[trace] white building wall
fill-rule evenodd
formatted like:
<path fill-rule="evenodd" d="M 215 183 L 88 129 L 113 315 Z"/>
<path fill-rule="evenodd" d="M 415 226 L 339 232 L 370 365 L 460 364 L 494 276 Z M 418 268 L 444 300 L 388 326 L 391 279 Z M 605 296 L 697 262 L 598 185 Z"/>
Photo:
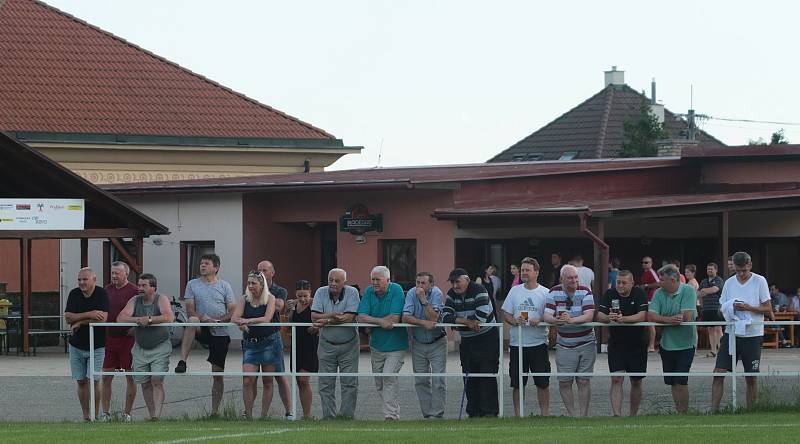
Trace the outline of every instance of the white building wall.
<path fill-rule="evenodd" d="M 242 248 L 243 240 L 242 200 L 241 194 L 210 195 L 177 197 L 171 196 L 123 197 L 130 205 L 169 228 L 170 234 L 165 236 L 154 236 L 144 240 L 144 271 L 152 273 L 158 278 L 159 292 L 170 296 L 179 296 L 180 282 L 180 241 L 214 241 L 216 254 L 221 258 L 220 278 L 229 282 L 238 296 L 244 289 L 241 275 L 243 254 Z M 62 290 L 62 309 L 68 292 L 77 285 L 77 273 L 80 268 L 80 240 L 62 240 L 61 246 Z M 97 272 L 99 284 L 103 282 L 102 245 L 103 239 L 94 239 L 89 241 L 89 266 Z"/>

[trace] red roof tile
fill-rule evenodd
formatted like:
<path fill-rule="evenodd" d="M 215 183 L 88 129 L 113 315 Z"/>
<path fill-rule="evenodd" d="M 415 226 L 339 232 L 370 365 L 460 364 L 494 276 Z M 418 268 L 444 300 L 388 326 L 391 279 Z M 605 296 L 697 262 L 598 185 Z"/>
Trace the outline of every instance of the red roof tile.
<path fill-rule="evenodd" d="M 290 139 L 332 139 L 333 135 L 255 101 L 41 2 L 30 0 L 7 0 L 0 3 L 0 127 L 3 131 L 215 137 L 244 137 Z"/>

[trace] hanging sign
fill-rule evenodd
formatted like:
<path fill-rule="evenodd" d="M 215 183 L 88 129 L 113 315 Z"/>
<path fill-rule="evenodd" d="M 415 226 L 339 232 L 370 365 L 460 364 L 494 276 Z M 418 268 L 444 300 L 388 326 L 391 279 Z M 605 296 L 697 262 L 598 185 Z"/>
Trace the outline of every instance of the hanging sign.
<path fill-rule="evenodd" d="M 85 203 L 83 199 L 8 199 L 0 198 L 0 230 L 83 230 L 85 217 Z"/>

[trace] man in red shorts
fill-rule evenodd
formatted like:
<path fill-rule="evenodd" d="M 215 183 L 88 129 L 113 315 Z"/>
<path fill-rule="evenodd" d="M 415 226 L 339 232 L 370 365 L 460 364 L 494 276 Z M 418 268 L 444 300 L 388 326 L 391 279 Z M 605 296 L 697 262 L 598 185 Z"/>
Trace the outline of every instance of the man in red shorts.
<path fill-rule="evenodd" d="M 134 344 L 134 339 L 129 327 L 107 327 L 106 351 L 102 370 L 106 372 L 120 370 L 130 371 L 132 367 L 132 356 L 131 351 Z M 125 262 L 118 261 L 111 264 L 111 283 L 104 288 L 108 294 L 109 305 L 108 322 L 115 322 L 122 309 L 127 305 L 128 301 L 138 293 L 138 287 L 128 281 L 129 267 Z M 100 419 L 106 422 L 112 418 L 109 413 L 112 394 L 113 375 L 104 375 L 102 379 L 103 388 L 102 393 L 102 408 L 103 412 Z M 137 390 L 132 376 L 126 375 L 127 384 L 124 411 L 121 419 L 126 422 L 131 421 L 131 413 Z"/>

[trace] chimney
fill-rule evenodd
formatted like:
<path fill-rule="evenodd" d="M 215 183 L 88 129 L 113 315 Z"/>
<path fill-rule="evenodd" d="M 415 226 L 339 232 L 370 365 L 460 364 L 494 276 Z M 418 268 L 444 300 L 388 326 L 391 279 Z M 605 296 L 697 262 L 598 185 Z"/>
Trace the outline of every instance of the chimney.
<path fill-rule="evenodd" d="M 609 85 L 616 85 L 620 86 L 625 84 L 624 79 L 624 71 L 618 71 L 616 66 L 612 66 L 611 71 L 605 71 L 605 88 Z"/>
<path fill-rule="evenodd" d="M 658 104 L 656 100 L 656 83 L 654 77 L 651 82 L 651 92 L 650 111 L 657 119 L 659 124 L 664 122 L 664 104 Z"/>

